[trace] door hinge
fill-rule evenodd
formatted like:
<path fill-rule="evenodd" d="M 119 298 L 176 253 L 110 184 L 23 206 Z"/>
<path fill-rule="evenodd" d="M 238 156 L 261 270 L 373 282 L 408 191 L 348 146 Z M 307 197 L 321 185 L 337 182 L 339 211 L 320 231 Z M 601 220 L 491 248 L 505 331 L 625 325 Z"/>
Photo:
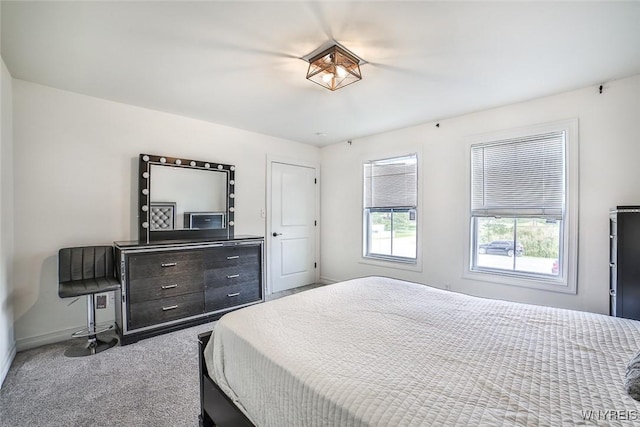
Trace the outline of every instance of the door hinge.
<path fill-rule="evenodd" d="M 317 264 L 318 263 L 314 262 L 314 269 L 317 268 Z"/>

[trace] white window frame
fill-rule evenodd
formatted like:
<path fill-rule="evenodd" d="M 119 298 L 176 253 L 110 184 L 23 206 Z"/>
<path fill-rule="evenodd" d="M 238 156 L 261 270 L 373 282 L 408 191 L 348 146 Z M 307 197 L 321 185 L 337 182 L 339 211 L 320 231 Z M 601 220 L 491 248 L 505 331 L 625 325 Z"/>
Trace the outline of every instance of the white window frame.
<path fill-rule="evenodd" d="M 577 290 L 578 219 L 578 185 L 579 171 L 578 167 L 579 153 L 578 119 L 571 119 L 562 121 L 530 126 L 523 128 L 473 136 L 467 139 L 467 179 L 466 204 L 469 229 L 468 238 L 465 252 L 463 277 L 468 279 L 543 290 L 564 293 L 576 294 Z M 560 236 L 561 256 L 559 261 L 561 265 L 559 276 L 537 276 L 506 270 L 473 270 L 473 254 L 475 250 L 475 240 L 473 218 L 471 214 L 471 145 L 560 131 L 565 131 L 566 205 L 563 223 L 563 231 Z"/>
<path fill-rule="evenodd" d="M 421 251 L 420 238 L 420 192 L 421 188 L 420 181 L 420 156 L 416 151 L 410 153 L 390 155 L 367 159 L 362 159 L 361 163 L 363 168 L 361 171 L 362 187 L 362 247 L 361 262 L 367 264 L 413 270 L 421 271 L 421 266 L 420 257 Z M 404 158 L 412 156 L 416 156 L 416 204 L 415 208 L 416 214 L 416 257 L 412 258 L 389 255 L 368 254 L 368 241 L 369 240 L 368 227 L 369 217 L 367 209 L 364 205 L 364 198 L 365 190 L 363 169 L 366 163 Z"/>

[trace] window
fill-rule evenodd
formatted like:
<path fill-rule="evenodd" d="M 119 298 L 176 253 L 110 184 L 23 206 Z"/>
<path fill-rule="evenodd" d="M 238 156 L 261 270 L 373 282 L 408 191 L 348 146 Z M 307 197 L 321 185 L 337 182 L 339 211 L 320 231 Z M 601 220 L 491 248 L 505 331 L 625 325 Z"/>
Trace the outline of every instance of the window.
<path fill-rule="evenodd" d="M 364 245 L 364 257 L 393 261 L 415 263 L 417 256 L 417 155 L 414 155 L 364 162 Z"/>
<path fill-rule="evenodd" d="M 573 225 L 568 228 L 569 216 L 569 173 L 569 137 L 571 126 L 556 126 L 555 130 L 533 133 L 515 138 L 503 139 L 471 145 L 471 245 L 470 268 L 472 272 L 523 279 L 529 283 L 536 282 L 543 284 L 538 288 L 575 292 L 575 287 L 568 286 L 568 269 L 575 269 L 575 256 L 569 264 L 569 234 L 575 234 Z M 564 284 L 568 289 L 552 289 Z M 522 284 L 510 279 L 508 284 Z"/>

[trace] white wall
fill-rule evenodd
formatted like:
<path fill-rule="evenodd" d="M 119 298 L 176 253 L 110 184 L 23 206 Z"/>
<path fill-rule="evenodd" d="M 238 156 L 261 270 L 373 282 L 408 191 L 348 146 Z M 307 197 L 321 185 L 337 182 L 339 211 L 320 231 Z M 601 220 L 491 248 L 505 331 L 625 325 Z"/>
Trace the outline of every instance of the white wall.
<path fill-rule="evenodd" d="M 593 87 L 440 121 L 440 128 L 432 123 L 355 140 L 352 145 L 342 143 L 322 148 L 322 253 L 321 276 L 325 281 L 342 280 L 365 275 L 378 274 L 410 280 L 480 296 L 604 313 L 608 313 L 608 256 L 608 209 L 625 204 L 640 204 L 640 76 L 606 83 L 603 94 Z M 463 279 L 464 256 L 469 230 L 467 176 L 469 144 L 465 137 L 483 133 L 517 128 L 572 118 L 579 118 L 580 147 L 578 289 L 577 296 Z M 362 160 L 417 152 L 423 157 L 420 165 L 422 203 L 421 218 L 422 268 L 420 272 L 361 264 L 362 194 Z"/>
<path fill-rule="evenodd" d="M 606 313 L 608 309 L 608 210 L 616 205 L 640 203 L 640 175 L 636 172 L 640 153 L 640 76 L 608 83 L 602 95 L 594 87 L 441 121 L 439 129 L 432 123 L 355 140 L 352 145 L 341 143 L 320 149 L 298 143 L 182 117 L 62 91 L 14 79 L 12 93 L 8 71 L 2 67 L 2 195 L 2 240 L 0 292 L 10 293 L 8 276 L 13 275 L 13 312 L 18 350 L 63 339 L 85 323 L 85 304 L 82 300 L 72 305 L 57 296 L 57 250 L 62 247 L 105 243 L 136 238 L 137 156 L 142 152 L 231 163 L 237 165 L 236 233 L 264 235 L 265 224 L 259 213 L 266 207 L 265 192 L 266 155 L 312 162 L 322 159 L 321 276 L 327 281 L 377 274 L 412 280 L 477 295 Z M 463 261 L 469 221 L 466 214 L 468 146 L 465 136 L 502 130 L 578 117 L 580 129 L 579 283 L 577 296 L 462 279 Z M 422 209 L 420 215 L 422 246 L 421 272 L 361 264 L 361 160 L 418 152 L 420 159 Z M 0 317 L 0 334 L 9 333 L 4 343 L 11 346 L 9 303 Z M 12 187 L 14 192 L 15 232 L 11 237 Z M 5 105 L 13 96 L 13 120 L 8 119 Z M 98 320 L 111 317 L 102 310 Z M 13 273 L 11 269 L 11 240 L 13 244 Z"/>
<path fill-rule="evenodd" d="M 12 290 L 12 261 L 13 239 L 13 152 L 12 125 L 12 78 L 3 60 L 2 59 L 0 74 L 0 189 L 0 387 L 8 371 L 16 351 L 14 336 Z"/>
<path fill-rule="evenodd" d="M 137 239 L 137 173 L 139 153 L 149 153 L 234 164 L 236 168 L 235 234 L 265 235 L 265 224 L 260 211 L 265 209 L 266 155 L 285 156 L 306 161 L 318 161 L 319 149 L 311 146 L 196 120 L 67 92 L 14 79 L 15 203 L 15 335 L 19 350 L 66 338 L 71 331 L 83 327 L 86 320 L 84 299 L 68 307 L 70 301 L 57 296 L 57 250 L 62 247 L 111 243 L 115 241 Z M 100 310 L 98 320 L 105 317 L 104 311 Z"/>

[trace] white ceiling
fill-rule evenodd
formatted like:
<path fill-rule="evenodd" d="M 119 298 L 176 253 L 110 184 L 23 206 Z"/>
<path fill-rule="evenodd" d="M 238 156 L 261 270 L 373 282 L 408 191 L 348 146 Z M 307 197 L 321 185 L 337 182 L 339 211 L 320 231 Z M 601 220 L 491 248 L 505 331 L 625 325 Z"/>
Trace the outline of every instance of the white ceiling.
<path fill-rule="evenodd" d="M 547 2 L 307 1 L 110 2 L 2 2 L 2 56 L 13 77 L 71 91 L 177 114 L 315 145 L 327 144 L 592 85 L 640 73 L 640 2 Z M 363 80 L 333 93 L 305 79 L 307 63 L 300 59 L 333 38 L 368 62 L 362 66 Z"/>

